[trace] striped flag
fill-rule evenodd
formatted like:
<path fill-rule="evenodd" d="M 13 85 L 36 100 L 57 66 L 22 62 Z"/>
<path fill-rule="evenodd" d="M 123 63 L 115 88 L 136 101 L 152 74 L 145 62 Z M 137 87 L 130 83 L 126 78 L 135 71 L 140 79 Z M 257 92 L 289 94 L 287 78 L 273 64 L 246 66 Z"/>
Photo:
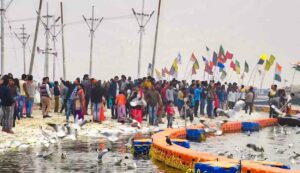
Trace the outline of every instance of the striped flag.
<path fill-rule="evenodd" d="M 192 70 L 192 75 L 194 75 L 198 72 L 196 71 L 199 70 L 199 64 L 197 58 L 193 65 Z"/>
<path fill-rule="evenodd" d="M 169 72 L 169 74 L 173 76 L 177 76 L 178 72 L 178 60 L 179 59 L 175 58 L 172 64 L 171 68 Z"/>
<path fill-rule="evenodd" d="M 266 62 L 267 56 L 266 54 L 262 54 L 260 57 L 259 61 L 258 62 L 259 66 L 260 65 L 264 64 L 265 60 Z"/>
<path fill-rule="evenodd" d="M 226 63 L 226 59 L 227 60 L 225 56 L 224 50 L 221 44 L 219 51 L 218 60 L 219 61 L 223 63 Z"/>
<path fill-rule="evenodd" d="M 205 64 L 205 72 L 206 72 L 211 75 L 213 75 L 212 67 L 208 64 Z"/>
<path fill-rule="evenodd" d="M 276 62 L 275 73 L 274 80 L 275 80 L 279 82 L 281 82 L 282 81 L 281 76 L 282 66 L 277 63 Z"/>
<path fill-rule="evenodd" d="M 237 74 L 240 74 L 240 64 L 238 60 L 235 60 L 235 70 Z"/>

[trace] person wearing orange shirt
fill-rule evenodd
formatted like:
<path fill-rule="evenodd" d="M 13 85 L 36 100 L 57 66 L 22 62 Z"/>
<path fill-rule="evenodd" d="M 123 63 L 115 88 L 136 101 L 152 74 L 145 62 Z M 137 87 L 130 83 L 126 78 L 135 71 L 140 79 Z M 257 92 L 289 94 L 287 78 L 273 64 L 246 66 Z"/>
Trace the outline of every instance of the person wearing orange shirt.
<path fill-rule="evenodd" d="M 118 122 L 120 122 L 125 123 L 126 115 L 126 104 L 127 100 L 126 97 L 122 91 L 120 91 L 118 96 L 116 98 L 116 102 L 118 114 L 117 113 L 118 117 Z"/>

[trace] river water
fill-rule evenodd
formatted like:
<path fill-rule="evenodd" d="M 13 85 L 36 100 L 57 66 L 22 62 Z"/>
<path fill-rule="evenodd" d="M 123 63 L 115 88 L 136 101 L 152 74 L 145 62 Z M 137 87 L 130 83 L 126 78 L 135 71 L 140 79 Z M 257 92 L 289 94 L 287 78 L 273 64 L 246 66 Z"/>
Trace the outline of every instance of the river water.
<path fill-rule="evenodd" d="M 120 166 L 116 166 L 116 160 L 122 159 L 126 156 L 132 157 L 130 150 L 126 148 L 125 144 L 128 142 L 129 136 L 122 136 L 117 142 L 111 143 L 101 138 L 85 138 L 75 141 L 63 141 L 48 148 L 38 147 L 29 149 L 25 151 L 10 151 L 0 155 L 0 172 L 3 173 L 10 172 L 33 172 L 40 173 L 45 172 L 54 173 L 77 172 L 101 172 L 110 173 L 131 172 L 156 173 L 160 172 L 173 173 L 181 172 L 157 162 L 154 163 L 147 158 L 133 159 L 130 158 L 131 162 L 136 164 L 137 168 L 134 170 L 128 169 L 128 167 Z M 291 156 L 293 151 L 300 153 L 300 140 L 299 135 L 294 134 L 295 128 L 289 128 L 283 129 L 289 134 L 281 133 L 281 127 L 276 128 L 276 132 L 274 132 L 273 127 L 263 129 L 259 132 L 253 133 L 249 136 L 246 134 L 228 134 L 219 137 L 209 138 L 206 142 L 200 143 L 191 143 L 191 149 L 196 150 L 216 153 L 224 151 L 228 151 L 233 154 L 234 158 L 240 158 L 234 148 L 237 147 L 241 149 L 245 149 L 247 143 L 253 143 L 259 146 L 263 146 L 265 150 L 264 157 L 268 158 L 267 161 L 279 161 L 291 166 L 294 169 L 300 169 L 300 164 L 298 163 L 291 164 L 289 156 Z M 99 147 L 107 148 L 112 148 L 112 152 L 104 156 L 102 165 L 97 162 L 97 154 L 95 149 Z M 50 158 L 46 159 L 37 157 L 36 154 L 44 151 L 54 154 Z M 275 153 L 275 148 L 283 149 L 289 149 L 282 154 Z M 67 159 L 61 159 L 61 154 L 65 152 L 67 155 Z M 293 144 L 292 148 L 287 147 L 289 144 Z"/>

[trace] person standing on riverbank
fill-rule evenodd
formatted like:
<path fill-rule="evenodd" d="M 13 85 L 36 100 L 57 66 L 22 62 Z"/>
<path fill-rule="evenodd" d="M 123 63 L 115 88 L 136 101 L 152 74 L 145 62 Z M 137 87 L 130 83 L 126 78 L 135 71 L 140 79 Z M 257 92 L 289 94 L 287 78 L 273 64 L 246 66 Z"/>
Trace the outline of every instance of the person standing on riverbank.
<path fill-rule="evenodd" d="M 2 80 L 0 83 L 1 84 L 0 89 L 0 94 L 1 106 L 3 115 L 0 119 L 2 127 L 2 131 L 6 132 L 7 133 L 14 134 L 13 130 L 12 132 L 13 123 L 13 119 L 14 103 L 15 101 L 9 89 L 8 84 L 13 82 L 13 78 L 9 77 L 6 75 L 4 76 L 3 76 Z"/>
<path fill-rule="evenodd" d="M 49 86 L 49 77 L 44 77 L 43 80 L 43 82 L 40 87 L 41 100 L 42 106 L 42 110 L 43 118 L 48 118 L 50 117 L 49 114 L 51 107 L 51 94 Z"/>
<path fill-rule="evenodd" d="M 59 104 L 60 92 L 59 85 L 58 81 L 55 81 L 54 84 L 54 99 L 55 103 L 54 110 L 55 113 L 58 113 L 59 108 Z"/>
<path fill-rule="evenodd" d="M 118 122 L 125 123 L 126 117 L 126 104 L 127 100 L 125 94 L 124 95 L 123 91 L 120 91 L 116 98 L 116 102 L 118 114 L 117 113 L 118 117 Z"/>

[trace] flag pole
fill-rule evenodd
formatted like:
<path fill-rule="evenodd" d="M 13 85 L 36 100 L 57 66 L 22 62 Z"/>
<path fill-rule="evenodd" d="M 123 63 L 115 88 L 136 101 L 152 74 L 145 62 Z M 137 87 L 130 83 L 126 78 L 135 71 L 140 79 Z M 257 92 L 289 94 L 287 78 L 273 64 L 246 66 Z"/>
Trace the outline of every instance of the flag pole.
<path fill-rule="evenodd" d="M 266 71 L 264 69 L 264 71 L 261 82 L 260 87 L 260 92 L 261 92 L 264 80 L 265 79 Z"/>
<path fill-rule="evenodd" d="M 188 68 L 190 64 L 190 59 L 188 63 L 189 64 L 187 64 L 184 76 L 184 80 L 185 79 L 187 74 Z"/>
<path fill-rule="evenodd" d="M 256 71 L 255 74 L 257 71 L 258 65 L 257 63 L 255 67 L 252 71 L 250 77 L 248 81 L 247 86 L 249 86 L 251 80 L 253 75 L 254 71 Z"/>
<path fill-rule="evenodd" d="M 294 79 L 295 79 L 296 72 L 297 70 L 295 68 L 293 75 L 291 83 L 291 92 L 293 92 Z"/>

